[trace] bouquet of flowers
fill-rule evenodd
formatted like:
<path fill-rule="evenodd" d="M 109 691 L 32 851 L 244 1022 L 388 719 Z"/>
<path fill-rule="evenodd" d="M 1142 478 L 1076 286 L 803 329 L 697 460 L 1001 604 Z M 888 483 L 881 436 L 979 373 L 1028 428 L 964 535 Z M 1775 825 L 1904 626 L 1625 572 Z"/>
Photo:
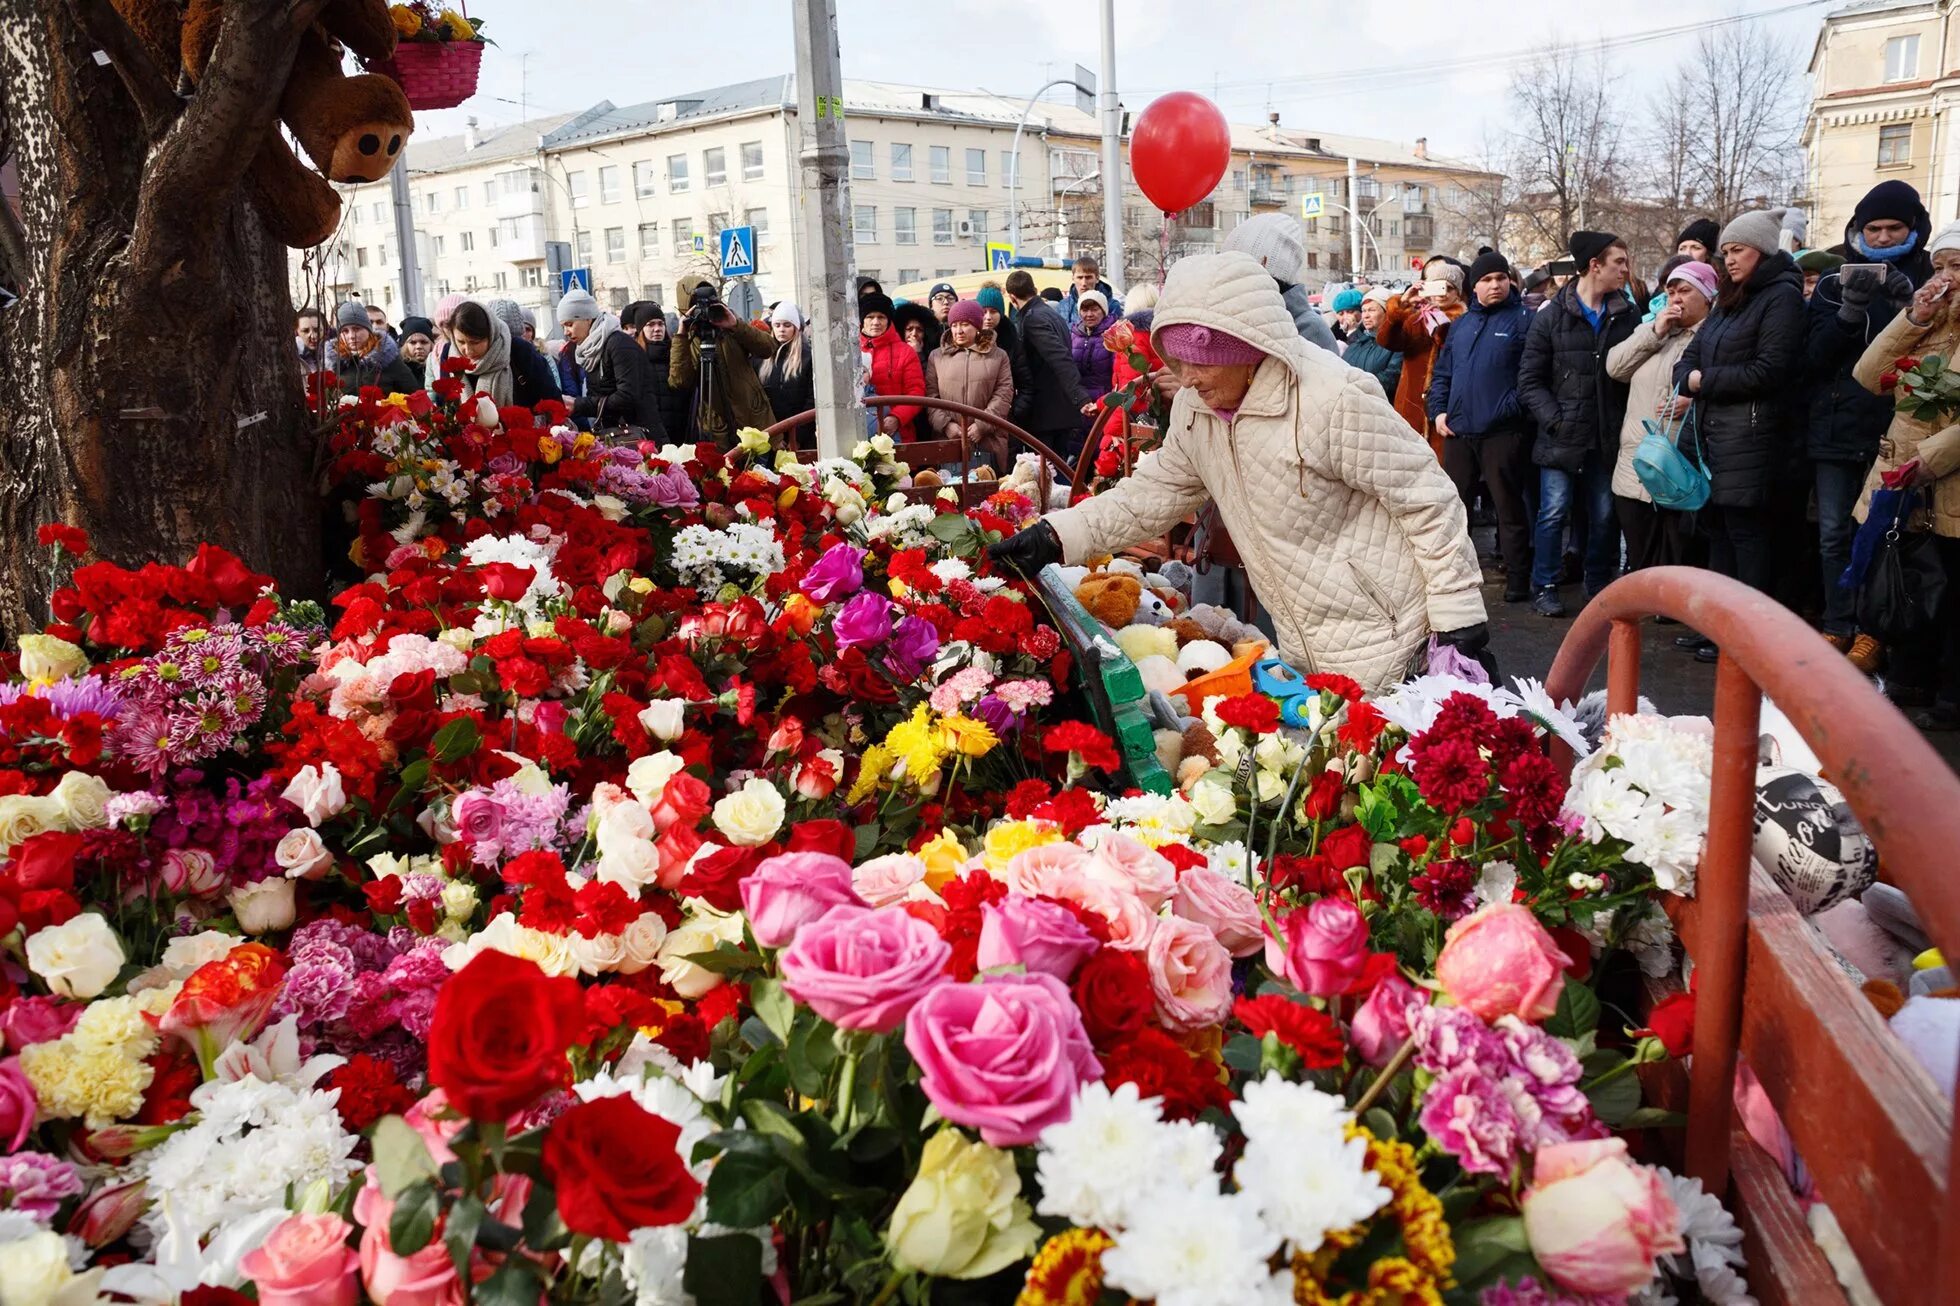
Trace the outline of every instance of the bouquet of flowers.
<path fill-rule="evenodd" d="M 390 15 L 399 40 L 426 42 L 483 41 L 481 20 L 471 18 L 455 9 L 442 7 L 427 0 L 408 0 L 390 6 Z"/>
<path fill-rule="evenodd" d="M 1960 411 L 1960 375 L 1949 368 L 1944 358 L 1936 355 L 1900 357 L 1880 378 L 1881 391 L 1893 395 L 1896 409 L 1919 421 L 1939 426 L 1949 423 Z"/>

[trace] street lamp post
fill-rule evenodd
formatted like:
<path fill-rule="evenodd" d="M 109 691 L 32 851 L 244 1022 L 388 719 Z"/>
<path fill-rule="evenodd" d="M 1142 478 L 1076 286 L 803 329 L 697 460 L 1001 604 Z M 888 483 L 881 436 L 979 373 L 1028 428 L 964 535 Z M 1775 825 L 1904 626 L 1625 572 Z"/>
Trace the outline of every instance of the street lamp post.
<path fill-rule="evenodd" d="M 1035 105 L 1041 96 L 1054 87 L 1065 85 L 1073 87 L 1081 94 L 1094 95 L 1091 91 L 1071 78 L 1053 79 L 1041 87 L 1029 98 L 1017 124 L 1010 153 L 1010 240 L 1018 252 L 1020 229 L 1018 204 L 1019 158 L 1020 144 L 1025 127 Z"/>

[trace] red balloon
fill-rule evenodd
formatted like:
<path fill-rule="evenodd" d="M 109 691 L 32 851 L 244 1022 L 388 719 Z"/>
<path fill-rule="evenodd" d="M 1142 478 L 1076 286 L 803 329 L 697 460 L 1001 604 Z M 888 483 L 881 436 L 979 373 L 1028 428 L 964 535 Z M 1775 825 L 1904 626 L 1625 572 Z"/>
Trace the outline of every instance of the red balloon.
<path fill-rule="evenodd" d="M 1218 184 L 1230 163 L 1230 130 L 1224 115 L 1212 102 L 1193 92 L 1176 92 L 1157 98 L 1145 108 L 1135 124 L 1130 145 L 1131 170 L 1138 185 L 1155 206 L 1166 213 L 1178 213 L 1204 200 Z"/>

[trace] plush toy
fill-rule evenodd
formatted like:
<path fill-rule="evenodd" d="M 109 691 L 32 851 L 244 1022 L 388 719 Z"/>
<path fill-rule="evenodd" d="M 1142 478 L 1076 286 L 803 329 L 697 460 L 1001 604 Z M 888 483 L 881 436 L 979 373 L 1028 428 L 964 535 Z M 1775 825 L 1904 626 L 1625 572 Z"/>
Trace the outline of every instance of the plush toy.
<path fill-rule="evenodd" d="M 1153 731 L 1153 736 L 1157 760 L 1167 774 L 1175 775 L 1182 759 L 1182 738 L 1179 731 L 1165 728 L 1160 728 Z"/>
<path fill-rule="evenodd" d="M 1194 722 L 1185 729 L 1183 736 L 1183 751 L 1186 758 L 1196 757 L 1204 759 L 1209 765 L 1218 765 L 1222 759 L 1217 747 L 1217 740 L 1208 727 L 1201 722 Z"/>
<path fill-rule="evenodd" d="M 1189 598 L 1196 575 L 1195 570 L 1187 563 L 1174 559 L 1160 564 L 1156 574 L 1158 581 L 1163 585 L 1177 590 L 1184 598 L 1184 602 L 1188 604 Z"/>
<path fill-rule="evenodd" d="M 929 468 L 912 473 L 911 485 L 916 488 L 928 488 L 937 487 L 942 484 L 942 479 L 936 470 Z"/>
<path fill-rule="evenodd" d="M 1091 574 L 1089 567 L 1078 565 L 1071 566 L 1058 566 L 1057 570 L 1062 584 L 1072 592 Z"/>
<path fill-rule="evenodd" d="M 1207 638 L 1186 643 L 1179 651 L 1176 664 L 1183 677 L 1187 680 L 1196 676 L 1216 671 L 1230 663 L 1232 659 L 1232 653 L 1221 645 Z"/>
<path fill-rule="evenodd" d="M 986 482 L 990 483 L 996 481 L 997 477 L 993 468 L 981 462 L 971 467 L 967 474 L 967 480 L 977 483 Z"/>
<path fill-rule="evenodd" d="M 1157 656 L 1171 663 L 1173 672 L 1178 650 L 1173 636 L 1164 628 L 1145 625 L 1128 625 L 1117 631 L 1114 639 L 1132 661 L 1141 664 L 1145 659 Z M 1178 688 L 1184 683 L 1181 675 L 1171 687 Z"/>
<path fill-rule="evenodd" d="M 396 30 L 385 0 L 328 0 L 314 25 L 303 34 L 278 107 L 279 117 L 318 167 L 317 173 L 306 168 L 270 126 L 247 175 L 254 201 L 272 234 L 288 247 L 307 248 L 329 239 L 339 225 L 340 200 L 331 183 L 377 182 L 389 173 L 413 129 L 412 110 L 395 81 L 377 74 L 344 75 L 338 43 L 368 61 L 386 58 L 395 50 Z M 221 0 L 188 0 L 187 5 L 158 0 L 111 0 L 116 9 L 166 73 L 175 70 L 194 85 L 202 78 L 230 7 Z"/>
<path fill-rule="evenodd" d="M 1164 626 L 1173 618 L 1173 613 L 1169 605 L 1151 589 L 1145 588 L 1140 592 L 1138 609 L 1134 621 L 1154 626 Z"/>
<path fill-rule="evenodd" d="M 1200 604 L 1194 606 L 1187 615 L 1204 631 L 1205 636 L 1229 647 L 1256 640 L 1264 641 L 1264 636 L 1257 628 L 1242 621 L 1230 611 L 1214 605 Z"/>
<path fill-rule="evenodd" d="M 1131 558 L 1110 558 L 1103 567 L 1106 571 L 1115 574 L 1130 576 L 1142 584 L 1145 576 L 1142 566 Z"/>
<path fill-rule="evenodd" d="M 1129 626 L 1135 617 L 1141 593 L 1141 584 L 1133 577 L 1093 573 L 1076 586 L 1075 596 L 1087 611 L 1109 628 L 1118 629 Z"/>
<path fill-rule="evenodd" d="M 1210 640 L 1210 635 L 1201 625 L 1187 616 L 1180 616 L 1167 623 L 1167 627 L 1176 637 L 1181 647 L 1195 642 Z"/>
<path fill-rule="evenodd" d="M 1136 664 L 1146 690 L 1168 694 L 1186 684 L 1186 677 L 1170 657 L 1159 654 L 1151 654 L 1137 660 Z"/>
<path fill-rule="evenodd" d="M 1146 591 L 1154 595 L 1162 602 L 1173 617 L 1182 613 L 1189 603 L 1188 597 L 1185 593 L 1174 586 L 1163 582 L 1157 574 L 1147 574 L 1144 579 Z"/>

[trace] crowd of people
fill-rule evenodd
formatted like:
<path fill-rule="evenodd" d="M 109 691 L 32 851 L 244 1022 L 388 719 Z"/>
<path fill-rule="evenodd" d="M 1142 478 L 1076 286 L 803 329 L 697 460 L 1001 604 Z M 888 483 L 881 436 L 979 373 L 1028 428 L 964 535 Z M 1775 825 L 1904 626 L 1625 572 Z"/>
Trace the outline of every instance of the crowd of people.
<path fill-rule="evenodd" d="M 1364 661 L 1433 633 L 1472 656 L 1488 656 L 1474 550 L 1448 513 L 1491 527 L 1504 600 L 1562 618 L 1571 585 L 1590 598 L 1622 572 L 1663 563 L 1709 566 L 1811 615 L 1827 638 L 1932 729 L 1960 726 L 1960 583 L 1953 584 L 1930 634 L 1892 647 L 1857 623 L 1854 590 L 1841 583 L 1873 491 L 1883 483 L 1913 489 L 1947 572 L 1960 582 L 1960 431 L 1899 414 L 1889 393 L 1898 357 L 1947 350 L 1960 336 L 1947 294 L 1960 274 L 1960 222 L 1934 233 L 1921 197 L 1905 182 L 1885 181 L 1864 196 L 1835 249 L 1804 249 L 1801 216 L 1771 209 L 1691 222 L 1647 282 L 1623 239 L 1609 232 L 1573 232 L 1568 265 L 1520 271 L 1498 250 L 1431 258 L 1406 290 L 1354 284 L 1317 309 L 1303 284 L 1302 229 L 1286 215 L 1260 215 L 1231 231 L 1221 255 L 1181 259 L 1164 287 L 1136 286 L 1121 300 L 1093 258 L 1076 259 L 1066 292 L 1016 269 L 964 300 L 950 282 L 932 286 L 923 303 L 897 303 L 871 278 L 856 286 L 866 396 L 946 398 L 987 417 L 904 403 L 876 406 L 871 422 L 904 442 L 968 435 L 975 460 L 1003 470 L 1017 453 L 1003 423 L 1025 431 L 1072 463 L 1113 394 L 1144 412 L 1137 382 L 1173 404 L 1165 446 L 1102 503 L 1014 541 L 1008 554 L 1028 564 L 1102 548 L 1200 511 L 1215 535 L 1232 537 L 1284 651 L 1302 665 Z M 562 396 L 579 426 L 641 438 L 731 441 L 737 430 L 782 422 L 814 407 L 813 360 L 800 307 L 780 301 L 760 323 L 738 320 L 706 279 L 690 281 L 680 313 L 637 301 L 616 315 L 575 289 L 556 308 L 562 340 L 540 341 L 536 320 L 510 300 L 443 299 L 434 315 L 391 326 L 377 307 L 339 304 L 330 336 L 319 311 L 300 312 L 295 341 L 303 371 L 332 373 L 335 393 L 426 387 L 457 357 L 466 388 L 500 405 Z M 1637 454 L 1657 434 L 1706 479 L 1689 501 L 1650 490 Z M 1272 436 L 1271 464 L 1249 481 L 1240 456 L 1229 485 L 1217 451 L 1248 429 Z M 1675 641 L 1693 657 L 1712 662 L 1720 651 L 1693 631 Z M 1322 537 L 1325 522 L 1363 522 L 1375 535 Z M 1384 412 L 1419 439 L 1400 442 L 1380 426 Z"/>

